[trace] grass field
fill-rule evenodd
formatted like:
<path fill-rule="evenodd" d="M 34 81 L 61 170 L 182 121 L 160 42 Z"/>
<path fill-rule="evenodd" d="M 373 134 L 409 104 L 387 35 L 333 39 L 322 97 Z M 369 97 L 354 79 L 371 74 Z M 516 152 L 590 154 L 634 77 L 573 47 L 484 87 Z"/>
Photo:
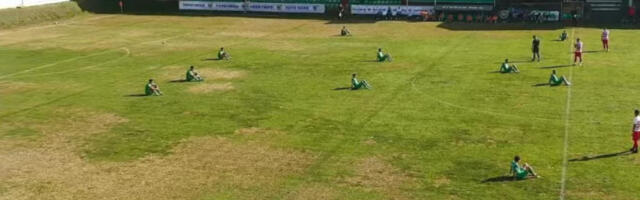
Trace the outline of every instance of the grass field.
<path fill-rule="evenodd" d="M 640 52 L 634 49 L 640 41 L 637 30 L 612 30 L 611 53 L 600 52 L 599 29 L 589 28 L 568 29 L 571 38 L 581 37 L 588 52 L 583 67 L 565 67 L 571 60 L 571 43 L 553 41 L 562 30 L 454 31 L 438 27 L 437 23 L 384 22 L 347 24 L 354 37 L 337 37 L 341 25 L 321 20 L 223 17 L 84 15 L 57 24 L 15 28 L 0 31 L 0 199 L 559 199 L 640 199 L 639 157 L 633 154 L 607 155 L 627 150 L 631 147 L 630 131 L 634 108 L 640 107 L 637 101 Z M 516 153 L 535 168 L 542 178 L 522 181 L 508 181 L 509 163 Z M 572 87 L 534 86 L 546 82 L 553 66 L 558 72 L 571 78 Z M 207 80 L 200 83 L 175 83 L 170 81 L 181 79 L 189 65 L 195 65 Z M 532 34 L 542 37 L 543 62 L 529 63 Z M 139 97 L 148 78 L 155 78 L 166 95 L 157 97 Z M 349 86 L 351 72 L 372 83 L 374 90 L 333 90 Z M 495 74 L 503 58 L 518 62 L 520 74 Z M 393 54 L 394 62 L 374 63 L 376 49 L 380 47 Z M 209 61 L 223 45 L 234 58 L 229 61 Z"/>

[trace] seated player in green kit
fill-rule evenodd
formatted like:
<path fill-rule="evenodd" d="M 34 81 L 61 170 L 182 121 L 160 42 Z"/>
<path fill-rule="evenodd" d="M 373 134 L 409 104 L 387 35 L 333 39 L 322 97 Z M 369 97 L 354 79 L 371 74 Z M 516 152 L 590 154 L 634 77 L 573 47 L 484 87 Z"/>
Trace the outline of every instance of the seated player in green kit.
<path fill-rule="evenodd" d="M 157 96 L 162 95 L 162 93 L 159 88 L 157 84 L 155 83 L 153 79 L 149 79 L 148 83 L 145 86 L 145 94 L 146 96 L 150 96 L 152 95 Z"/>
<path fill-rule="evenodd" d="M 510 172 L 516 180 L 522 180 L 527 178 L 529 177 L 536 178 L 540 177 L 534 172 L 533 168 L 526 163 L 522 167 L 519 163 L 520 159 L 520 157 L 516 155 L 514 159 L 511 163 Z"/>
<path fill-rule="evenodd" d="M 553 86 L 557 86 L 563 84 L 563 83 L 568 86 L 572 84 L 564 76 L 558 77 L 556 74 L 556 70 L 552 70 L 552 73 L 549 80 L 549 85 Z"/>
<path fill-rule="evenodd" d="M 560 36 L 560 41 L 564 41 L 568 38 L 568 34 L 567 34 L 566 30 L 563 30 L 562 34 Z"/>
<path fill-rule="evenodd" d="M 225 47 L 221 47 L 218 53 L 218 59 L 221 60 L 227 60 L 231 59 L 231 58 L 230 54 L 225 51 L 224 48 Z"/>
<path fill-rule="evenodd" d="M 366 89 L 370 89 L 371 87 L 366 80 L 362 80 L 361 82 L 358 81 L 356 77 L 357 76 L 354 72 L 354 74 L 352 74 L 352 90 L 357 90 L 362 88 Z"/>
<path fill-rule="evenodd" d="M 388 54 L 383 53 L 381 48 L 378 49 L 377 58 L 379 62 L 387 61 L 391 61 L 392 60 L 390 54 L 386 53 Z"/>
<path fill-rule="evenodd" d="M 341 36 L 351 36 L 351 34 L 349 30 L 344 26 L 343 26 L 341 30 Z"/>
<path fill-rule="evenodd" d="M 519 70 L 515 64 L 510 65 L 508 59 L 505 59 L 504 63 L 500 66 L 500 73 L 513 73 L 511 72 L 519 73 Z"/>
<path fill-rule="evenodd" d="M 186 81 L 192 82 L 193 81 L 203 81 L 203 79 L 199 74 L 196 70 L 195 72 L 194 66 L 190 66 L 189 70 L 186 73 Z"/>

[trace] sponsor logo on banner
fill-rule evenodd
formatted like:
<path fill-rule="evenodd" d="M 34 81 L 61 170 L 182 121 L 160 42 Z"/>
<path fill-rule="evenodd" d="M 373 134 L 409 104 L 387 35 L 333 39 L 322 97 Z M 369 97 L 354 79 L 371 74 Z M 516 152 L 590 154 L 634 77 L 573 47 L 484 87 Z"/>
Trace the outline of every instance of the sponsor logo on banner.
<path fill-rule="evenodd" d="M 217 2 L 195 1 L 180 1 L 180 9 L 183 10 L 205 10 L 226 11 L 244 11 L 243 4 L 242 2 Z"/>
<path fill-rule="evenodd" d="M 491 5 L 436 5 L 435 9 L 438 10 L 460 11 L 489 11 L 493 10 L 493 6 Z"/>
<path fill-rule="evenodd" d="M 248 11 L 259 12 L 266 12 L 289 13 L 325 13 L 325 8 L 324 4 L 304 4 L 282 3 L 250 3 L 248 7 Z"/>
<path fill-rule="evenodd" d="M 420 15 L 421 12 L 426 11 L 430 13 L 434 12 L 433 6 L 401 6 L 393 5 L 395 6 L 385 5 L 351 5 L 351 13 L 359 15 L 372 15 L 381 14 L 386 15 L 390 11 L 396 15 L 405 15 L 409 16 Z"/>
<path fill-rule="evenodd" d="M 227 11 L 241 11 L 264 12 L 287 13 L 325 13 L 325 4 L 304 4 L 282 3 L 254 3 L 232 2 L 221 2 L 199 1 L 180 1 L 180 10 L 204 10 Z"/>
<path fill-rule="evenodd" d="M 539 14 L 541 14 L 544 21 L 559 21 L 560 19 L 560 12 L 558 11 L 550 11 L 538 10 L 534 10 L 529 13 L 529 16 L 536 16 Z"/>

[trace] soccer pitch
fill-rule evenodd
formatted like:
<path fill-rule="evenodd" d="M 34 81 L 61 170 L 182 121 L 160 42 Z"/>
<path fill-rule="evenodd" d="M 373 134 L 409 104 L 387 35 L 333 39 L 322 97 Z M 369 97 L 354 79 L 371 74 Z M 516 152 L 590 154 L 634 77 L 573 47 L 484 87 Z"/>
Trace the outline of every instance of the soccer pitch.
<path fill-rule="evenodd" d="M 450 30 L 437 23 L 388 22 L 366 23 L 332 23 L 325 20 L 227 17 L 101 15 L 86 15 L 52 24 L 0 30 L 0 199 L 640 199 L 639 156 L 630 153 L 633 110 L 640 107 L 637 100 L 640 53 L 637 49 L 639 31 L 631 29 L 611 29 L 611 52 L 601 52 L 600 28 L 567 28 L 570 39 L 581 38 L 585 43 L 584 66 L 572 66 L 572 41 L 555 41 L 563 30 Z M 534 167 L 541 178 L 515 181 L 508 177 L 510 163 L 515 154 Z M 553 87 L 545 85 L 553 68 L 569 78 L 573 85 Z M 155 79 L 164 95 L 149 97 L 140 96 L 149 77 Z M 541 37 L 542 62 L 530 62 L 532 35 Z M 191 64 L 207 81 L 194 83 L 179 82 Z M 374 86 L 372 90 L 348 90 L 352 73 Z M 520 73 L 504 74 L 495 72 L 506 57 L 519 66 Z M 375 62 L 378 47 L 392 55 L 393 62 Z M 234 57 L 230 60 L 213 60 L 221 46 Z M 345 24 L 355 36 L 348 37 L 337 36 Z"/>

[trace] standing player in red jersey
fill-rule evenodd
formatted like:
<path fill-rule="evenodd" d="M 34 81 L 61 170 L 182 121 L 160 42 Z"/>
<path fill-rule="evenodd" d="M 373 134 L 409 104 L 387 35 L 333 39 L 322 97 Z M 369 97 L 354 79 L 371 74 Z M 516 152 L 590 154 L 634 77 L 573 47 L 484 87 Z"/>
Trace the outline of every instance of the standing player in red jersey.
<path fill-rule="evenodd" d="M 603 46 L 603 50 L 607 52 L 609 51 L 609 35 L 610 33 L 608 29 L 606 28 L 604 28 L 601 36 Z"/>
<path fill-rule="evenodd" d="M 582 60 L 583 44 L 580 40 L 580 38 L 578 38 L 577 37 L 576 42 L 574 45 L 575 50 L 574 53 L 574 64 L 572 65 L 575 65 L 579 58 L 579 64 L 581 67 L 583 59 Z"/>
<path fill-rule="evenodd" d="M 638 141 L 640 138 L 640 111 L 636 109 L 635 112 L 635 116 L 633 124 L 632 133 L 632 137 L 634 144 L 632 148 L 629 150 L 633 153 L 638 153 Z"/>

